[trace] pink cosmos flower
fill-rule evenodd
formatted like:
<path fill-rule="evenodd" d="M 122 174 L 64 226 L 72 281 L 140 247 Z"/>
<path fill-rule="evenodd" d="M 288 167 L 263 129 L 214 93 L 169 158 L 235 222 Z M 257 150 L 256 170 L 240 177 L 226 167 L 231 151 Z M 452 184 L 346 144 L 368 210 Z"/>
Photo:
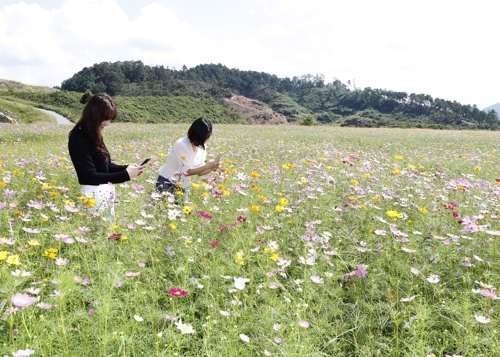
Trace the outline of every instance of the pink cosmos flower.
<path fill-rule="evenodd" d="M 213 217 L 207 213 L 206 213 L 201 210 L 200 209 L 199 214 L 204 218 L 210 219 Z"/>
<path fill-rule="evenodd" d="M 214 246 L 214 247 L 219 245 L 219 242 L 217 241 L 212 241 L 214 242 L 209 242 L 208 245 L 210 246 Z"/>
<path fill-rule="evenodd" d="M 310 278 L 312 282 L 319 284 L 320 284 L 324 283 L 324 279 L 317 275 L 313 274 Z"/>
<path fill-rule="evenodd" d="M 34 354 L 35 352 L 36 351 L 29 349 L 25 349 L 27 350 L 18 350 L 17 352 L 13 352 L 12 356 L 15 357 L 28 357 Z"/>
<path fill-rule="evenodd" d="M 491 322 L 490 318 L 487 318 L 483 316 L 474 315 L 477 322 L 481 323 L 486 324 Z"/>
<path fill-rule="evenodd" d="M 300 327 L 305 328 L 309 328 L 310 326 L 309 322 L 305 321 L 301 320 L 303 321 L 299 321 L 299 323 L 298 323 Z"/>
<path fill-rule="evenodd" d="M 245 222 L 247 219 L 246 218 L 242 216 L 238 216 L 237 219 L 237 221 L 241 222 Z"/>
<path fill-rule="evenodd" d="M 27 307 L 37 302 L 37 299 L 26 294 L 17 293 L 11 297 L 11 301 L 14 306 L 24 308 L 22 307 Z"/>
<path fill-rule="evenodd" d="M 440 280 L 440 276 L 436 274 L 431 274 L 427 277 L 427 281 L 431 283 L 438 283 Z"/>
<path fill-rule="evenodd" d="M 245 288 L 245 284 L 251 280 L 247 278 L 236 278 L 235 276 L 234 281 L 234 287 L 239 290 L 243 290 Z"/>
<path fill-rule="evenodd" d="M 140 275 L 140 272 L 127 272 L 126 271 L 125 276 L 130 277 L 136 277 Z"/>
<path fill-rule="evenodd" d="M 177 288 L 173 288 L 169 290 L 169 293 L 173 296 L 178 296 L 178 297 L 187 295 L 187 292 L 181 289 Z"/>
<path fill-rule="evenodd" d="M 217 228 L 221 231 L 227 231 L 228 229 L 228 227 L 226 226 L 220 226 Z"/>
<path fill-rule="evenodd" d="M 66 258 L 57 258 L 55 261 L 55 265 L 60 266 L 64 266 L 68 264 L 69 262 L 70 261 Z"/>

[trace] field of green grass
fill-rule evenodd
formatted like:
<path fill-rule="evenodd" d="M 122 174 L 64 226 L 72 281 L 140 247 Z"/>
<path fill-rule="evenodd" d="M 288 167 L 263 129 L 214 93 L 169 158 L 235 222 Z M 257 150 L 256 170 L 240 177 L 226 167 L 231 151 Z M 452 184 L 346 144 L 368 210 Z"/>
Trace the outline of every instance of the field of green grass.
<path fill-rule="evenodd" d="M 112 222 L 93 216 L 84 204 L 67 150 L 67 127 L 51 125 L 0 125 L 0 355 L 13 356 L 132 356 L 493 356 L 500 355 L 498 304 L 500 231 L 499 136 L 498 132 L 336 128 L 332 127 L 215 125 L 208 147 L 208 158 L 223 153 L 221 170 L 195 180 L 186 201 L 177 207 L 157 195 L 153 184 L 173 142 L 187 132 L 187 124 L 155 125 L 114 123 L 102 133 L 113 159 L 119 163 L 138 163 L 151 156 L 145 175 L 117 187 L 116 221 Z"/>

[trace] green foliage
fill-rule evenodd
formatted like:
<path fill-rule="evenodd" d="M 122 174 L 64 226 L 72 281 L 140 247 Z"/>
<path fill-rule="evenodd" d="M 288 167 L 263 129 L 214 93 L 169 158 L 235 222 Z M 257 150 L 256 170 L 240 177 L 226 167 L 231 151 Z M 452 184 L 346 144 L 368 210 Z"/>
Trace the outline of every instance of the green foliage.
<path fill-rule="evenodd" d="M 305 114 L 301 116 L 301 118 L 299 122 L 300 125 L 308 126 L 317 125 L 319 124 L 316 120 L 314 116 L 311 114 Z"/>
<path fill-rule="evenodd" d="M 54 119 L 50 116 L 28 105 L 20 103 L 7 100 L 0 98 L 0 111 L 10 116 L 8 112 L 15 113 L 14 118 L 19 123 L 31 124 L 34 123 L 54 123 Z"/>
<path fill-rule="evenodd" d="M 221 64 L 203 64 L 189 69 L 184 66 L 180 71 L 161 66 L 148 66 L 139 61 L 126 61 L 124 62 L 103 62 L 85 68 L 62 83 L 62 89 L 81 92 L 90 89 L 93 93 L 105 91 L 113 95 L 134 96 L 188 96 L 198 98 L 212 98 L 221 103 L 223 98 L 230 97 L 232 93 L 259 100 L 269 105 L 276 111 L 286 116 L 289 121 L 294 121 L 303 114 L 312 113 L 323 124 L 349 122 L 356 122 L 356 126 L 431 126 L 435 124 L 444 127 L 464 129 L 487 129 L 496 130 L 500 128 L 500 124 L 495 112 L 489 113 L 481 111 L 477 107 L 432 97 L 429 95 L 368 88 L 360 89 L 346 85 L 334 78 L 332 83 L 327 83 L 322 75 L 305 75 L 282 78 L 262 72 L 231 69 Z M 362 116 L 358 119 L 353 117 L 366 110 L 373 110 L 383 116 L 378 118 Z"/>
<path fill-rule="evenodd" d="M 198 117 L 205 116 L 215 123 L 245 124 L 246 122 L 240 114 L 229 111 L 212 98 L 174 97 L 154 97 L 150 96 L 136 97 L 115 96 L 114 99 L 118 107 L 117 122 L 154 123 L 168 122 L 173 123 L 189 123 Z M 29 105 L 54 111 L 75 122 L 79 120 L 84 106 L 81 102 L 83 94 L 74 92 L 58 91 L 50 93 L 45 92 L 11 91 L 0 91 L 0 98 L 16 102 L 25 105 Z"/>

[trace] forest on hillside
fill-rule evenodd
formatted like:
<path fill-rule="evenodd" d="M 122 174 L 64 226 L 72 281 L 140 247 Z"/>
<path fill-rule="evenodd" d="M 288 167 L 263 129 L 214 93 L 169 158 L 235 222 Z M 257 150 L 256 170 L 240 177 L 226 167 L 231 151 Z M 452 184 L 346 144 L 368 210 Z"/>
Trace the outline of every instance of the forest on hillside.
<path fill-rule="evenodd" d="M 480 129 L 499 130 L 500 126 L 496 111 L 483 112 L 475 105 L 465 105 L 457 102 L 433 97 L 428 95 L 369 88 L 359 89 L 349 82 L 345 84 L 335 78 L 332 82 L 326 82 L 324 76 L 307 74 L 298 76 L 281 78 L 275 75 L 262 72 L 231 69 L 221 64 L 204 64 L 191 68 L 184 66 L 180 69 L 145 65 L 140 61 L 126 61 L 122 62 L 103 62 L 85 68 L 62 82 L 61 89 L 69 91 L 92 93 L 106 92 L 111 95 L 130 96 L 165 96 L 169 97 L 186 96 L 197 98 L 212 98 L 220 103 L 234 94 L 240 95 L 261 101 L 267 104 L 274 110 L 284 115 L 292 122 L 311 115 L 318 123 L 365 127 L 403 127 Z"/>

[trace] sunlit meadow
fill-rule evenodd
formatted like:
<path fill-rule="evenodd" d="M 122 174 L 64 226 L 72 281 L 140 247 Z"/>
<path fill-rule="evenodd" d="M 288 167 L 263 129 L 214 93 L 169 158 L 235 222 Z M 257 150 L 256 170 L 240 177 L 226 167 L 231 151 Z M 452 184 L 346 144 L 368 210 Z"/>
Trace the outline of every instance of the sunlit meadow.
<path fill-rule="evenodd" d="M 67 126 L 0 125 L 0 355 L 5 356 L 493 356 L 499 355 L 498 257 L 500 228 L 499 133 L 283 126 L 216 126 L 208 147 L 209 157 L 224 154 L 220 171 L 195 180 L 188 196 L 177 197 L 185 202 L 176 206 L 172 197 L 157 196 L 154 186 L 158 171 L 175 139 L 186 134 L 187 125 L 113 125 L 104 131 L 105 142 L 117 163 L 138 163 L 151 156 L 145 175 L 117 187 L 118 199 L 115 222 L 94 216 L 88 211 L 93 202 L 80 196 L 77 180 L 67 151 Z"/>

